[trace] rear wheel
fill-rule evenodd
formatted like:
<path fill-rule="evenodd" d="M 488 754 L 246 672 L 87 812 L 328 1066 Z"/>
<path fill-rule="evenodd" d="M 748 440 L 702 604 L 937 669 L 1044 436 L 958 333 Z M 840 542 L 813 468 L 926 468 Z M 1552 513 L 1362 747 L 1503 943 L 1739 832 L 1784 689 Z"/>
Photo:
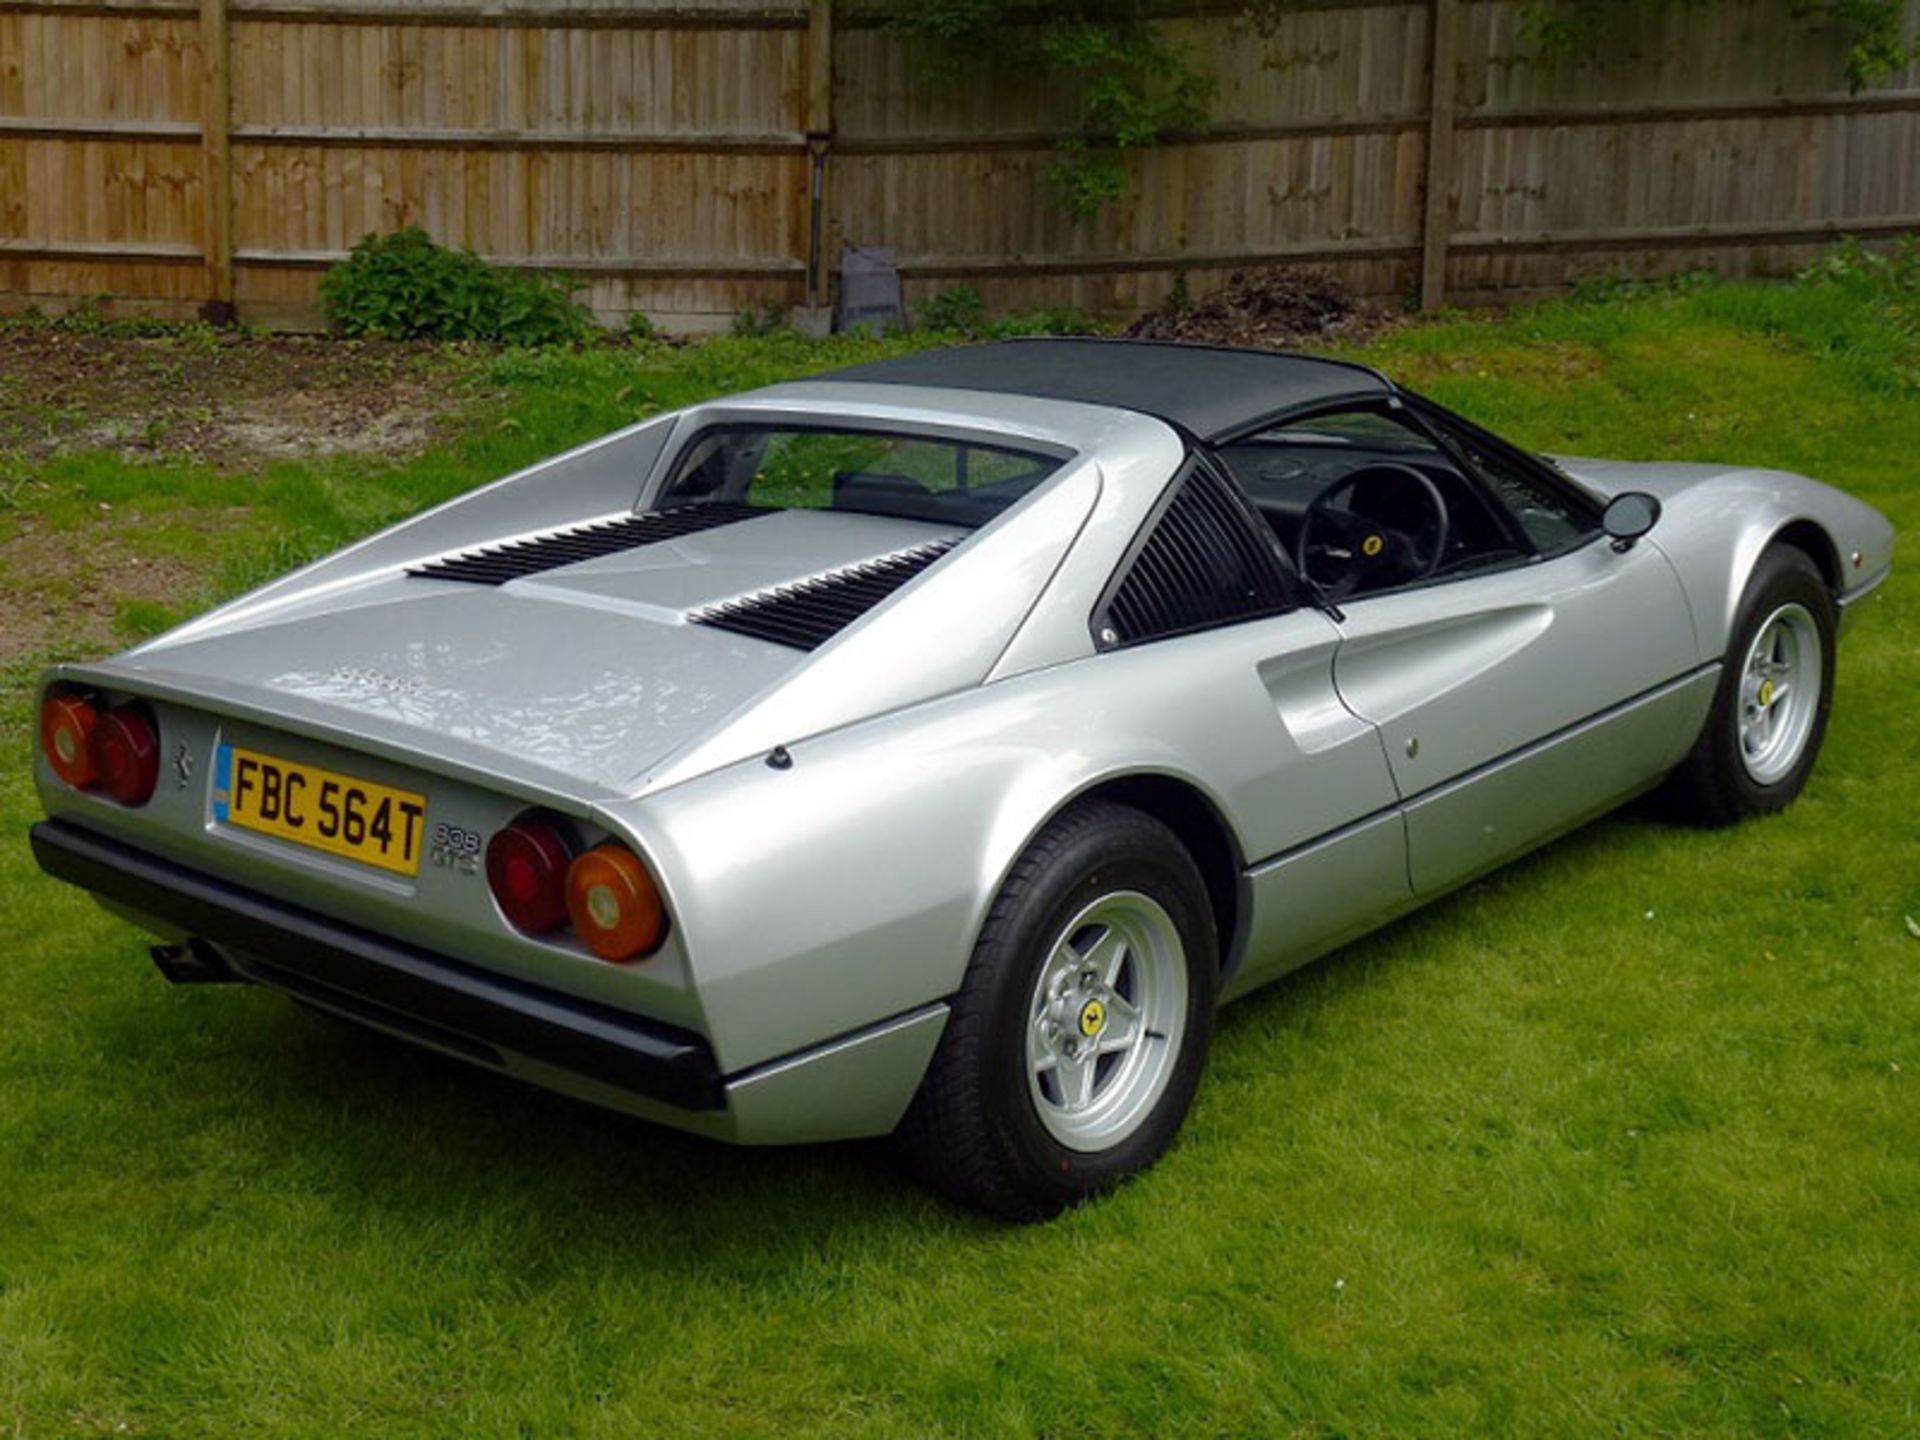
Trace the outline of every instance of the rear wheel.
<path fill-rule="evenodd" d="M 1682 817 L 1703 825 L 1722 826 L 1783 808 L 1799 794 L 1816 762 L 1828 721 L 1835 670 L 1835 605 L 1814 563 L 1799 549 L 1777 545 L 1762 554 L 1741 600 L 1712 709 L 1694 748 L 1668 782 L 1667 795 Z"/>
<path fill-rule="evenodd" d="M 1041 1219 L 1120 1182 L 1157 1160 L 1177 1133 L 1197 1087 L 1211 1031 L 1217 946 L 1204 884 L 1193 861 L 1170 830 L 1152 817 L 1125 807 L 1098 802 L 1072 810 L 1049 826 L 1015 865 L 983 929 L 938 1052 L 895 1140 L 904 1160 L 922 1178 L 964 1203 L 1013 1219 Z"/>

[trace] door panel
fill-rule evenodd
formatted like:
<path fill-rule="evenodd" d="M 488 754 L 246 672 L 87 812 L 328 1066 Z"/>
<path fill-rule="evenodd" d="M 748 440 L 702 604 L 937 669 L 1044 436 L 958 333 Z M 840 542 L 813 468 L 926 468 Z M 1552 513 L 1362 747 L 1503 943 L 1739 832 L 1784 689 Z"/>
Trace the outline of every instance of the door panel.
<path fill-rule="evenodd" d="M 1346 705 L 1379 727 L 1399 795 L 1406 802 L 1467 779 L 1485 768 L 1692 671 L 1697 661 L 1686 600 L 1671 567 L 1653 546 L 1642 545 L 1622 554 L 1599 542 L 1567 555 L 1529 566 L 1348 603 L 1335 679 Z M 1418 891 L 1444 888 L 1488 864 L 1487 855 L 1511 853 L 1620 797 L 1618 766 L 1557 766 L 1530 808 L 1497 835 L 1459 836 L 1431 823 L 1409 833 L 1410 864 Z M 1624 764 L 1653 778 L 1668 763 L 1668 727 L 1678 734 L 1679 712 L 1661 708 L 1654 719 L 1638 718 Z"/>
<path fill-rule="evenodd" d="M 1625 801 L 1682 758 L 1704 720 L 1718 680 L 1718 669 L 1702 670 L 1535 748 L 1416 799 L 1405 812 L 1412 885 L 1423 896 L 1458 884 Z"/>
<path fill-rule="evenodd" d="M 1254 868 L 1248 875 L 1252 912 L 1244 958 L 1226 981 L 1221 998 L 1229 1001 L 1402 914 L 1416 902 L 1407 879 L 1405 820 L 1398 811 L 1390 811 Z"/>

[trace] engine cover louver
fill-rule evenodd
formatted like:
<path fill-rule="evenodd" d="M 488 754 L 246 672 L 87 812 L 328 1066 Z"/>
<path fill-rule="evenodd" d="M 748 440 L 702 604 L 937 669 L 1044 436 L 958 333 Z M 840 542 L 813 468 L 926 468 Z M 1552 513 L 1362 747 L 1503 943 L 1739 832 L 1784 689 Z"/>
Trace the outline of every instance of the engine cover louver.
<path fill-rule="evenodd" d="M 562 530 L 522 540 L 480 547 L 410 568 L 407 573 L 427 578 L 497 586 L 515 579 L 779 512 L 738 503 L 712 501 L 674 507 Z"/>
<path fill-rule="evenodd" d="M 958 536 L 928 543 L 869 562 L 693 612 L 687 618 L 696 623 L 803 650 L 816 649 L 909 582 L 959 543 Z"/>
<path fill-rule="evenodd" d="M 1184 478 L 1102 606 L 1095 636 L 1103 648 L 1137 643 L 1285 610 L 1289 598 L 1279 567 L 1229 483 L 1205 466 L 1195 466 Z"/>

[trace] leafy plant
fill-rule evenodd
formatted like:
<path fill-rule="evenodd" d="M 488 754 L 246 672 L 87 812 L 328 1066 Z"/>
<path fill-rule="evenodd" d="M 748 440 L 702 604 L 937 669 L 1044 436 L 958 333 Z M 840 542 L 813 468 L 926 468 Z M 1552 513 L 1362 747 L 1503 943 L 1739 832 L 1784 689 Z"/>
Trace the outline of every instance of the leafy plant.
<path fill-rule="evenodd" d="M 1790 0 L 1792 15 L 1810 23 L 1837 29 L 1847 43 L 1843 70 L 1850 87 L 1855 92 L 1898 71 L 1920 53 L 1920 43 L 1908 44 L 1903 34 L 1903 0 Z M 1525 27 L 1544 53 L 1568 53 L 1602 42 L 1609 26 L 1634 8 L 1614 0 L 1535 0 L 1525 11 Z M 1717 0 L 1638 0 L 1638 5 L 1704 5 Z M 1281 0 L 1260 0 L 1269 8 Z"/>
<path fill-rule="evenodd" d="M 986 335 L 988 339 L 1002 339 L 1026 336 L 1057 336 L 1094 334 L 1099 328 L 1090 316 L 1076 307 L 1062 306 L 1027 312 L 1017 312 L 1006 315 L 987 326 Z"/>
<path fill-rule="evenodd" d="M 1603 273 L 1585 276 L 1574 280 L 1569 290 L 1569 300 L 1575 304 L 1602 305 L 1631 301 L 1663 294 L 1676 294 L 1711 287 L 1724 282 L 1710 270 L 1693 269 L 1665 278 L 1651 279 L 1616 273 Z"/>
<path fill-rule="evenodd" d="M 972 286 L 956 285 L 942 290 L 914 308 L 920 330 L 949 339 L 994 340 L 1037 335 L 1078 335 L 1094 333 L 1098 327 L 1090 316 L 1075 307 L 1055 307 L 1029 312 L 1014 312 L 992 319 L 982 297 Z"/>
<path fill-rule="evenodd" d="M 384 235 L 369 234 L 354 246 L 347 259 L 331 267 L 321 281 L 320 296 L 331 322 L 350 336 L 378 336 L 391 339 L 485 340 L 521 345 L 574 343 L 598 334 L 589 311 L 572 297 L 577 285 L 568 279 L 533 272 L 511 271 L 488 264 L 470 251 L 440 247 L 418 226 Z"/>
<path fill-rule="evenodd" d="M 754 338 L 774 335 L 790 329 L 791 308 L 773 300 L 750 307 L 736 314 L 732 323 L 731 332 L 735 337 Z"/>
<path fill-rule="evenodd" d="M 1898 306 L 1920 306 L 1920 236 L 1906 236 L 1889 249 L 1873 250 L 1851 237 L 1835 247 L 1796 277 L 1803 284 L 1828 285 L 1850 290 L 1866 298 Z"/>
<path fill-rule="evenodd" d="M 1036 72 L 1036 83 L 1071 86 L 1081 98 L 1082 132 L 1062 142 L 1048 177 L 1074 214 L 1088 218 L 1127 192 L 1126 152 L 1156 144 L 1170 130 L 1202 127 L 1214 83 L 1162 29 L 1150 22 L 1142 0 L 1074 0 L 1046 8 L 1036 17 L 1016 0 L 903 0 L 895 24 L 930 44 L 936 68 L 954 77 L 980 65 L 1025 64 Z M 1038 27 L 1031 45 L 1009 45 L 1002 33 L 1008 25 L 1025 21 Z"/>
<path fill-rule="evenodd" d="M 938 335 L 978 337 L 984 334 L 988 325 L 988 313 L 983 299 L 972 286 L 958 285 L 943 289 L 913 308 L 920 328 Z"/>

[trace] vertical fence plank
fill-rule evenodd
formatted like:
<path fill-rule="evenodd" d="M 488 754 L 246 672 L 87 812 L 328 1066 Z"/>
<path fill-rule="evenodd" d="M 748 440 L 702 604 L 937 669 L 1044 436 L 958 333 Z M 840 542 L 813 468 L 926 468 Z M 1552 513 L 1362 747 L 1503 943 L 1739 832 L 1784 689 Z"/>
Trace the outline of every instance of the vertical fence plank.
<path fill-rule="evenodd" d="M 1431 0 L 1428 114 L 1420 293 L 1420 306 L 1425 311 L 1445 304 L 1447 261 L 1452 219 L 1456 59 L 1458 24 L 1458 0 Z"/>
<path fill-rule="evenodd" d="M 232 320 L 234 303 L 232 167 L 229 134 L 231 120 L 228 0 L 201 0 L 202 93 L 201 97 L 203 240 L 210 318 L 220 321 Z"/>

